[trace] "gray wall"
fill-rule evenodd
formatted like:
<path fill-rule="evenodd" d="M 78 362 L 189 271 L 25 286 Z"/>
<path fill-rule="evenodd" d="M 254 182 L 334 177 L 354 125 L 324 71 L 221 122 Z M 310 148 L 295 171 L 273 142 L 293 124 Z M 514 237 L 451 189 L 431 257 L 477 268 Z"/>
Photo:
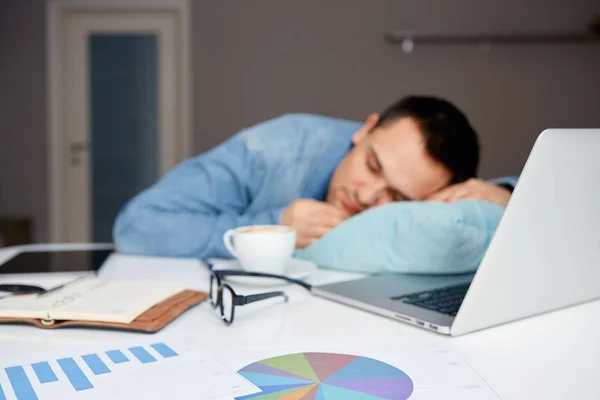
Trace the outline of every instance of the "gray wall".
<path fill-rule="evenodd" d="M 467 113 L 480 133 L 483 147 L 482 175 L 486 177 L 519 173 L 537 133 L 547 127 L 600 127 L 600 45 L 505 46 L 493 47 L 490 54 L 479 53 L 476 46 L 422 46 L 409 55 L 383 41 L 384 31 L 395 29 L 449 33 L 559 31 L 582 30 L 600 9 L 598 0 L 458 0 L 410 1 L 388 0 L 314 0 L 292 1 L 270 0 L 194 0 L 193 5 L 194 119 L 195 151 L 200 152 L 215 145 L 243 127 L 286 112 L 312 112 L 360 120 L 370 112 L 380 110 L 400 96 L 412 93 L 440 95 L 451 99 Z M 0 185 L 0 213 L 21 213 L 35 216 L 37 241 L 47 239 L 46 185 L 45 22 L 43 1 L 34 0 L 1 0 L 0 5 Z"/>
<path fill-rule="evenodd" d="M 486 1 L 477 0 L 427 1 L 306 0 L 302 1 L 255 0 L 246 2 L 230 1 L 195 1 L 194 14 L 195 38 L 194 45 L 196 150 L 204 150 L 229 135 L 238 128 L 287 111 L 304 111 L 361 119 L 371 112 L 380 110 L 400 96 L 412 93 L 434 94 L 449 98 L 466 111 L 481 135 L 483 147 L 482 175 L 487 176 L 519 173 L 536 134 L 546 127 L 600 126 L 600 45 L 576 46 L 527 46 L 493 47 L 491 54 L 481 54 L 475 46 L 434 46 L 418 47 L 407 57 L 398 46 L 390 46 L 381 39 L 385 31 L 395 28 L 425 32 L 512 32 L 580 30 L 586 27 L 595 12 L 600 13 L 600 3 L 596 0 L 508 0 Z"/>
<path fill-rule="evenodd" d="M 47 187 L 46 74 L 46 19 L 44 2 L 36 0 L 0 0 L 0 217 L 7 215 L 17 215 L 33 218 L 35 240 L 42 241 L 48 237 Z"/>

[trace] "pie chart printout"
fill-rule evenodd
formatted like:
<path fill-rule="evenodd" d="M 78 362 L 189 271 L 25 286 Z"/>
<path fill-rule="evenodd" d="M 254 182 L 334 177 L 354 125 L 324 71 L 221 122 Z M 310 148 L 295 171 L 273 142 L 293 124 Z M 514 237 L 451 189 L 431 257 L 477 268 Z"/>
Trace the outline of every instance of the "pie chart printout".
<path fill-rule="evenodd" d="M 259 361 L 246 366 L 237 372 L 262 390 L 262 392 L 236 398 L 236 400 L 254 399 L 259 400 L 375 400 L 379 399 L 406 400 L 412 395 L 414 386 L 409 376 L 398 368 L 374 359 L 353 355 L 326 353 L 312 353 L 308 352 L 280 356 Z"/>

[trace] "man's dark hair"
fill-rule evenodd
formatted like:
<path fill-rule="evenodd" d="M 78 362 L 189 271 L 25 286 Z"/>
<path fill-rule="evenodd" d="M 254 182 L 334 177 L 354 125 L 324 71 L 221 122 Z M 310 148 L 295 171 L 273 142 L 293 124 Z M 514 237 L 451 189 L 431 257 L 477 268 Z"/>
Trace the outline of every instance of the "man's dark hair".
<path fill-rule="evenodd" d="M 441 163 L 449 169 L 453 175 L 452 183 L 458 183 L 477 176 L 480 148 L 477 134 L 464 114 L 456 107 L 448 101 L 433 97 L 419 96 L 409 96 L 399 100 L 382 113 L 376 127 L 386 124 L 404 117 L 410 117 L 418 123 L 425 140 L 427 152 L 435 160 Z"/>

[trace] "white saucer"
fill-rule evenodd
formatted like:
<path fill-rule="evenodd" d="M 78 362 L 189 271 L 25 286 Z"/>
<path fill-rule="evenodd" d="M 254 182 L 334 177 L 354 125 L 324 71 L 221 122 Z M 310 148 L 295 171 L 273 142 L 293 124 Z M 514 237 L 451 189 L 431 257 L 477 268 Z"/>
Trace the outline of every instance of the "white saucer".
<path fill-rule="evenodd" d="M 286 270 L 283 275 L 290 278 L 301 280 L 316 272 L 318 269 L 316 264 L 307 260 L 292 258 L 286 267 Z M 254 286 L 271 286 L 289 284 L 285 281 L 280 279 L 258 277 L 236 276 L 230 276 L 225 279 L 231 282 Z M 240 263 L 235 259 L 224 259 L 210 258 L 209 260 L 214 266 L 215 270 L 223 269 L 232 270 L 242 270 Z"/>

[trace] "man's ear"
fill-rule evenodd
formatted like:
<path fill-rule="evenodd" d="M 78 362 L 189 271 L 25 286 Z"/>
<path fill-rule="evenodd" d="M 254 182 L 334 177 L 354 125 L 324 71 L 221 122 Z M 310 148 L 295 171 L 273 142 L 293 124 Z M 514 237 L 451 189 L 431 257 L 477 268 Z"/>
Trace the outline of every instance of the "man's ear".
<path fill-rule="evenodd" d="M 355 145 L 365 138 L 370 133 L 377 124 L 380 118 L 379 114 L 375 113 L 371 113 L 367 118 L 364 123 L 362 127 L 353 135 L 352 139 L 352 143 Z"/>

